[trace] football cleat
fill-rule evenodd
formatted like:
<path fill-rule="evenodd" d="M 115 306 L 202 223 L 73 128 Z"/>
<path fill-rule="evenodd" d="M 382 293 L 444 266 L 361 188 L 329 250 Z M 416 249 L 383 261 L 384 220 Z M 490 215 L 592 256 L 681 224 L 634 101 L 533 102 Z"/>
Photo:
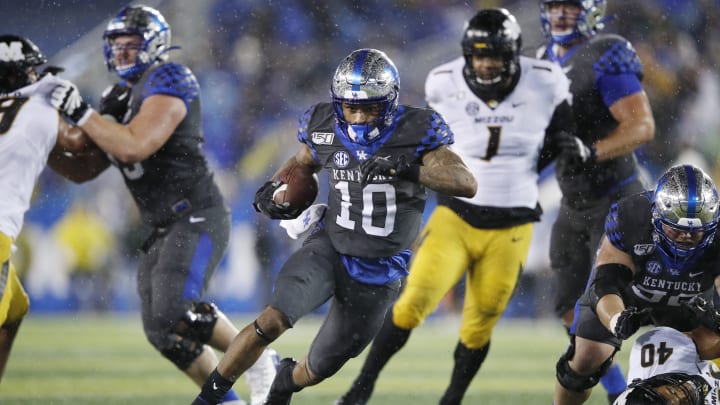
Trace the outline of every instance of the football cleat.
<path fill-rule="evenodd" d="M 256 362 L 245 373 L 246 381 L 250 388 L 250 405 L 262 405 L 264 400 L 268 394 L 276 374 L 279 363 L 279 357 L 277 352 L 270 348 L 266 348 Z"/>
<path fill-rule="evenodd" d="M 349 391 L 340 398 L 334 402 L 334 405 L 365 405 L 368 401 L 374 389 L 375 378 L 371 377 L 364 373 L 360 373 L 352 385 Z"/>
<path fill-rule="evenodd" d="M 280 361 L 277 371 L 276 379 L 273 384 L 263 405 L 289 405 L 293 392 L 291 391 L 279 391 L 278 386 L 283 379 L 291 379 L 292 372 L 297 362 L 292 358 L 285 358 Z"/>

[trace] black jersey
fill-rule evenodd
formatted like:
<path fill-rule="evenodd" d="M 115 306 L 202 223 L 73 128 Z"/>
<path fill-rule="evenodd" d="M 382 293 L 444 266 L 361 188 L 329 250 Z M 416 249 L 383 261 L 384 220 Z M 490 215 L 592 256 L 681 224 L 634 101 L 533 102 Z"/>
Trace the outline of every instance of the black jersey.
<path fill-rule="evenodd" d="M 165 225 L 172 220 L 193 210 L 221 204 L 223 200 L 202 150 L 204 138 L 201 126 L 201 111 L 199 85 L 190 69 L 182 65 L 170 62 L 156 65 L 144 72 L 141 78 L 132 88 L 129 114 L 125 118 L 126 123 L 136 115 L 145 99 L 155 94 L 162 94 L 181 98 L 186 105 L 187 114 L 163 146 L 144 161 L 128 165 L 112 160 L 118 166 L 146 224 L 157 226 Z"/>
<path fill-rule="evenodd" d="M 419 164 L 424 153 L 445 144 L 453 144 L 453 135 L 443 118 L 433 110 L 399 105 L 392 125 L 384 131 L 380 138 L 366 146 L 350 141 L 336 124 L 332 103 L 320 103 L 311 107 L 301 118 L 298 139 L 311 148 L 315 160 L 327 170 L 329 181 L 329 200 L 324 222 L 336 250 L 341 254 L 360 257 L 388 257 L 408 248 L 419 232 L 427 195 L 427 189 L 420 184 L 394 177 L 377 177 L 363 187 L 360 183 L 360 163 L 377 154 L 395 161 L 403 154 L 410 162 Z"/>
<path fill-rule="evenodd" d="M 654 229 L 651 220 L 651 206 L 652 194 L 647 192 L 626 197 L 612 205 L 606 221 L 606 235 L 613 245 L 631 256 L 637 270 L 630 286 L 624 292 L 625 305 L 634 305 L 653 308 L 653 318 L 658 326 L 669 326 L 682 331 L 692 329 L 680 308 L 680 303 L 713 286 L 715 277 L 720 273 L 720 245 L 717 239 L 699 255 L 682 266 L 674 266 L 672 261 L 666 259 L 657 251 L 653 241 Z"/>
<path fill-rule="evenodd" d="M 577 136 L 586 144 L 590 145 L 600 139 L 607 137 L 617 126 L 617 122 L 612 116 L 596 84 L 602 76 L 632 73 L 642 80 L 642 64 L 631 44 L 621 36 L 605 34 L 596 36 L 570 49 L 567 55 L 562 58 L 563 69 L 570 80 L 570 91 L 573 97 L 572 102 L 573 113 L 577 126 Z M 592 200 L 615 192 L 625 184 L 638 177 L 637 161 L 632 153 L 602 162 L 594 162 L 589 166 L 582 167 L 570 166 L 560 159 L 556 164 L 556 173 L 563 196 L 572 201 L 587 199 Z M 544 52 L 544 58 L 548 58 L 549 52 Z"/>

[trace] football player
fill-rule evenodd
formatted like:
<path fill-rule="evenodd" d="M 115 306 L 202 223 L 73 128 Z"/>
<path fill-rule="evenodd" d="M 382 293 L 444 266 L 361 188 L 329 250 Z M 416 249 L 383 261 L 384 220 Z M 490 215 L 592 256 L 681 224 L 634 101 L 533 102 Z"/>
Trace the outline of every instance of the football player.
<path fill-rule="evenodd" d="M 290 358 L 283 359 L 266 402 L 271 405 L 289 404 L 292 394 L 332 376 L 350 359 L 359 355 L 379 330 L 388 308 L 396 298 L 410 258 L 409 246 L 418 234 L 427 195 L 426 187 L 450 195 L 470 197 L 476 193 L 477 182 L 458 155 L 447 147 L 453 143 L 453 134 L 440 114 L 430 109 L 410 107 L 399 103 L 400 81 L 396 67 L 384 52 L 373 49 L 359 49 L 347 56 L 337 68 L 331 83 L 332 102 L 314 104 L 300 119 L 298 139 L 302 144 L 298 152 L 285 163 L 278 173 L 290 165 L 304 165 L 316 172 L 324 169 L 328 172 L 329 190 L 327 212 L 300 249 L 291 255 L 278 274 L 270 304 L 256 319 L 241 331 L 211 377 L 207 380 L 194 404 L 216 404 L 222 392 L 230 387 L 262 350 L 295 324 L 302 317 L 331 299 L 330 307 L 306 357 L 298 362 Z M 298 217 L 297 208 L 275 205 L 271 196 L 283 184 L 276 178 L 262 186 L 256 195 L 255 208 L 271 218 L 284 219 Z"/>
<path fill-rule="evenodd" d="M 454 367 L 450 383 L 441 399 L 440 404 L 459 404 L 488 353 L 493 329 L 507 306 L 527 258 L 534 223 L 540 219 L 541 211 L 538 202 L 538 169 L 548 163 L 548 156 L 541 149 L 564 151 L 563 159 L 582 161 L 578 139 L 572 135 L 574 129 L 569 102 L 569 83 L 557 64 L 521 56 L 521 29 L 514 16 L 504 9 L 486 9 L 478 12 L 468 22 L 461 42 L 462 56 L 430 70 L 425 87 L 427 103 L 444 116 L 455 135 L 453 149 L 462 157 L 478 180 L 478 194 L 469 198 L 439 194 L 438 203 L 420 237 L 419 244 L 405 288 L 374 341 L 361 371 L 348 392 L 335 403 L 346 405 L 366 404 L 380 372 L 389 359 L 404 346 L 412 330 L 434 311 L 441 300 L 462 277 L 466 277 L 466 289 L 459 340 L 454 353 Z"/>
<path fill-rule="evenodd" d="M 0 201 L 0 314 L 0 380 L 3 375 L 13 343 L 21 323 L 29 308 L 29 299 L 10 260 L 13 244 L 22 229 L 24 214 L 28 210 L 37 179 L 47 164 L 59 174 L 72 179 L 77 179 L 84 175 L 84 171 L 74 172 L 75 166 L 66 163 L 73 158 L 73 153 L 83 153 L 90 141 L 77 131 L 73 131 L 46 100 L 46 85 L 54 86 L 54 76 L 48 75 L 39 80 L 41 75 L 37 68 L 48 61 L 40 50 L 31 40 L 15 35 L 0 35 L 0 160 L 0 193 L 3 197 Z M 49 68 L 57 73 L 61 69 Z"/>
<path fill-rule="evenodd" d="M 653 328 L 639 336 L 634 343 L 629 356 L 628 389 L 616 399 L 615 405 L 656 404 L 665 402 L 690 405 L 717 404 L 720 381 L 716 378 L 717 372 L 713 362 L 701 360 L 696 347 L 690 336 L 669 327 L 660 326 Z"/>
<path fill-rule="evenodd" d="M 112 163 L 119 169 L 145 223 L 153 229 L 143 246 L 137 278 L 144 332 L 152 346 L 200 386 L 218 363 L 213 349 L 225 351 L 238 331 L 220 310 L 204 298 L 209 281 L 226 250 L 230 229 L 230 215 L 201 147 L 204 140 L 201 125 L 200 87 L 189 67 L 169 60 L 171 45 L 171 27 L 155 8 L 134 5 L 123 8 L 108 24 L 103 35 L 105 61 L 108 69 L 119 76 L 120 82 L 105 91 L 97 113 L 83 101 L 73 83 L 65 82 L 53 90 L 53 101 L 69 122 L 81 128 L 108 156 L 86 164 L 101 172 Z M 275 354 L 268 349 L 248 372 L 252 404 L 258 404 L 268 392 L 276 367 Z M 239 400 L 236 393 L 230 390 L 224 398 L 226 402 Z"/>
<path fill-rule="evenodd" d="M 702 359 L 710 359 L 718 356 L 717 335 L 712 331 L 720 331 L 720 316 L 706 304 L 720 302 L 715 284 L 720 283 L 720 244 L 715 237 L 720 216 L 720 200 L 714 183 L 701 169 L 690 165 L 678 165 L 667 170 L 659 180 L 655 189 L 625 197 L 612 205 L 607 216 L 604 236 L 598 251 L 593 273 L 578 305 L 575 332 L 567 351 L 561 356 L 556 365 L 557 380 L 554 396 L 554 405 L 582 404 L 590 396 L 592 388 L 607 370 L 623 341 L 629 338 L 643 325 L 651 324 L 671 327 L 682 332 L 691 332 Z M 709 333 L 698 333 L 702 329 Z"/>
<path fill-rule="evenodd" d="M 611 203 L 621 197 L 643 190 L 643 185 L 633 151 L 654 138 L 655 125 L 650 105 L 641 83 L 643 66 L 629 41 L 617 35 L 597 34 L 605 25 L 606 0 L 540 0 L 541 25 L 548 42 L 539 52 L 539 57 L 559 63 L 570 80 L 573 100 L 572 107 L 579 137 L 590 158 L 580 165 L 572 163 L 557 162 L 555 169 L 562 196 L 559 212 L 552 229 L 550 241 L 550 259 L 557 285 L 554 305 L 556 313 L 571 334 L 574 305 L 584 289 L 591 270 L 593 258 L 603 231 L 604 219 Z M 608 392 L 610 400 L 625 387 L 625 380 L 619 367 L 614 365 L 602 382 Z"/>

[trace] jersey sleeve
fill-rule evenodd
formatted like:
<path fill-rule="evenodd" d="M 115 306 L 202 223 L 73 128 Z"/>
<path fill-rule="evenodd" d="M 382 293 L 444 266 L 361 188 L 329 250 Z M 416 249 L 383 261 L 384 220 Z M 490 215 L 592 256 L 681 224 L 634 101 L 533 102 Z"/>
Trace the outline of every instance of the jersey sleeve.
<path fill-rule="evenodd" d="M 621 251 L 626 252 L 626 248 L 619 227 L 619 206 L 617 202 L 615 202 L 610 206 L 608 214 L 605 221 L 605 233 L 607 238 L 611 244 Z"/>
<path fill-rule="evenodd" d="M 310 138 L 308 131 L 310 121 L 315 110 L 316 105 L 312 105 L 300 116 L 299 120 L 297 138 L 299 142 L 304 144 L 310 148 L 312 152 L 313 159 L 316 161 L 318 160 L 317 153 L 315 145 Z"/>
<path fill-rule="evenodd" d="M 443 145 L 450 145 L 454 143 L 454 134 L 445 120 L 440 114 L 433 110 L 430 110 L 431 114 L 425 129 L 425 135 L 422 139 L 416 150 L 416 155 L 420 156 L 428 151 L 436 149 Z"/>
<path fill-rule="evenodd" d="M 601 95 L 606 106 L 610 106 L 619 99 L 638 92 L 642 91 L 641 80 L 643 76 L 643 66 L 636 52 L 628 41 L 620 38 L 613 40 L 592 66 L 596 76 L 597 87 Z"/>
<path fill-rule="evenodd" d="M 199 97 L 199 84 L 193 73 L 185 66 L 175 63 L 167 63 L 160 66 L 152 72 L 145 84 L 142 91 L 142 97 L 144 99 L 156 94 L 162 94 L 177 97 L 183 100 L 187 108 L 190 109 L 190 103 L 195 99 Z"/>

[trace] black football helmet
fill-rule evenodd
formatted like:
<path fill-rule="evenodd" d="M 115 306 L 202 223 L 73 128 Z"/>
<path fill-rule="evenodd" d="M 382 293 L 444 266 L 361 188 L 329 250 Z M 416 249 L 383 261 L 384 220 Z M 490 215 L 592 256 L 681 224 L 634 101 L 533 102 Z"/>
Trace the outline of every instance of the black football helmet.
<path fill-rule="evenodd" d="M 30 40 L 17 35 L 0 35 L 0 92 L 8 93 L 30 84 L 35 81 L 31 76 L 35 71 L 36 66 L 44 64 L 47 60 L 38 47 Z"/>
<path fill-rule="evenodd" d="M 695 405 L 704 405 L 706 396 L 710 390 L 710 385 L 701 375 L 690 375 L 683 373 L 667 373 L 653 376 L 647 379 L 634 382 L 629 385 L 627 390 L 622 393 L 615 401 L 613 405 L 661 405 L 666 404 Z"/>
<path fill-rule="evenodd" d="M 461 43 L 465 64 L 463 71 L 466 81 L 474 93 L 486 102 L 491 100 L 500 101 L 513 90 L 520 76 L 520 66 L 519 59 L 522 42 L 521 37 L 521 29 L 514 16 L 505 9 L 501 8 L 492 8 L 479 11 L 466 25 Z M 498 76 L 491 79 L 483 79 L 478 76 L 472 66 L 472 55 L 489 56 L 501 56 L 504 62 L 503 67 Z"/>

